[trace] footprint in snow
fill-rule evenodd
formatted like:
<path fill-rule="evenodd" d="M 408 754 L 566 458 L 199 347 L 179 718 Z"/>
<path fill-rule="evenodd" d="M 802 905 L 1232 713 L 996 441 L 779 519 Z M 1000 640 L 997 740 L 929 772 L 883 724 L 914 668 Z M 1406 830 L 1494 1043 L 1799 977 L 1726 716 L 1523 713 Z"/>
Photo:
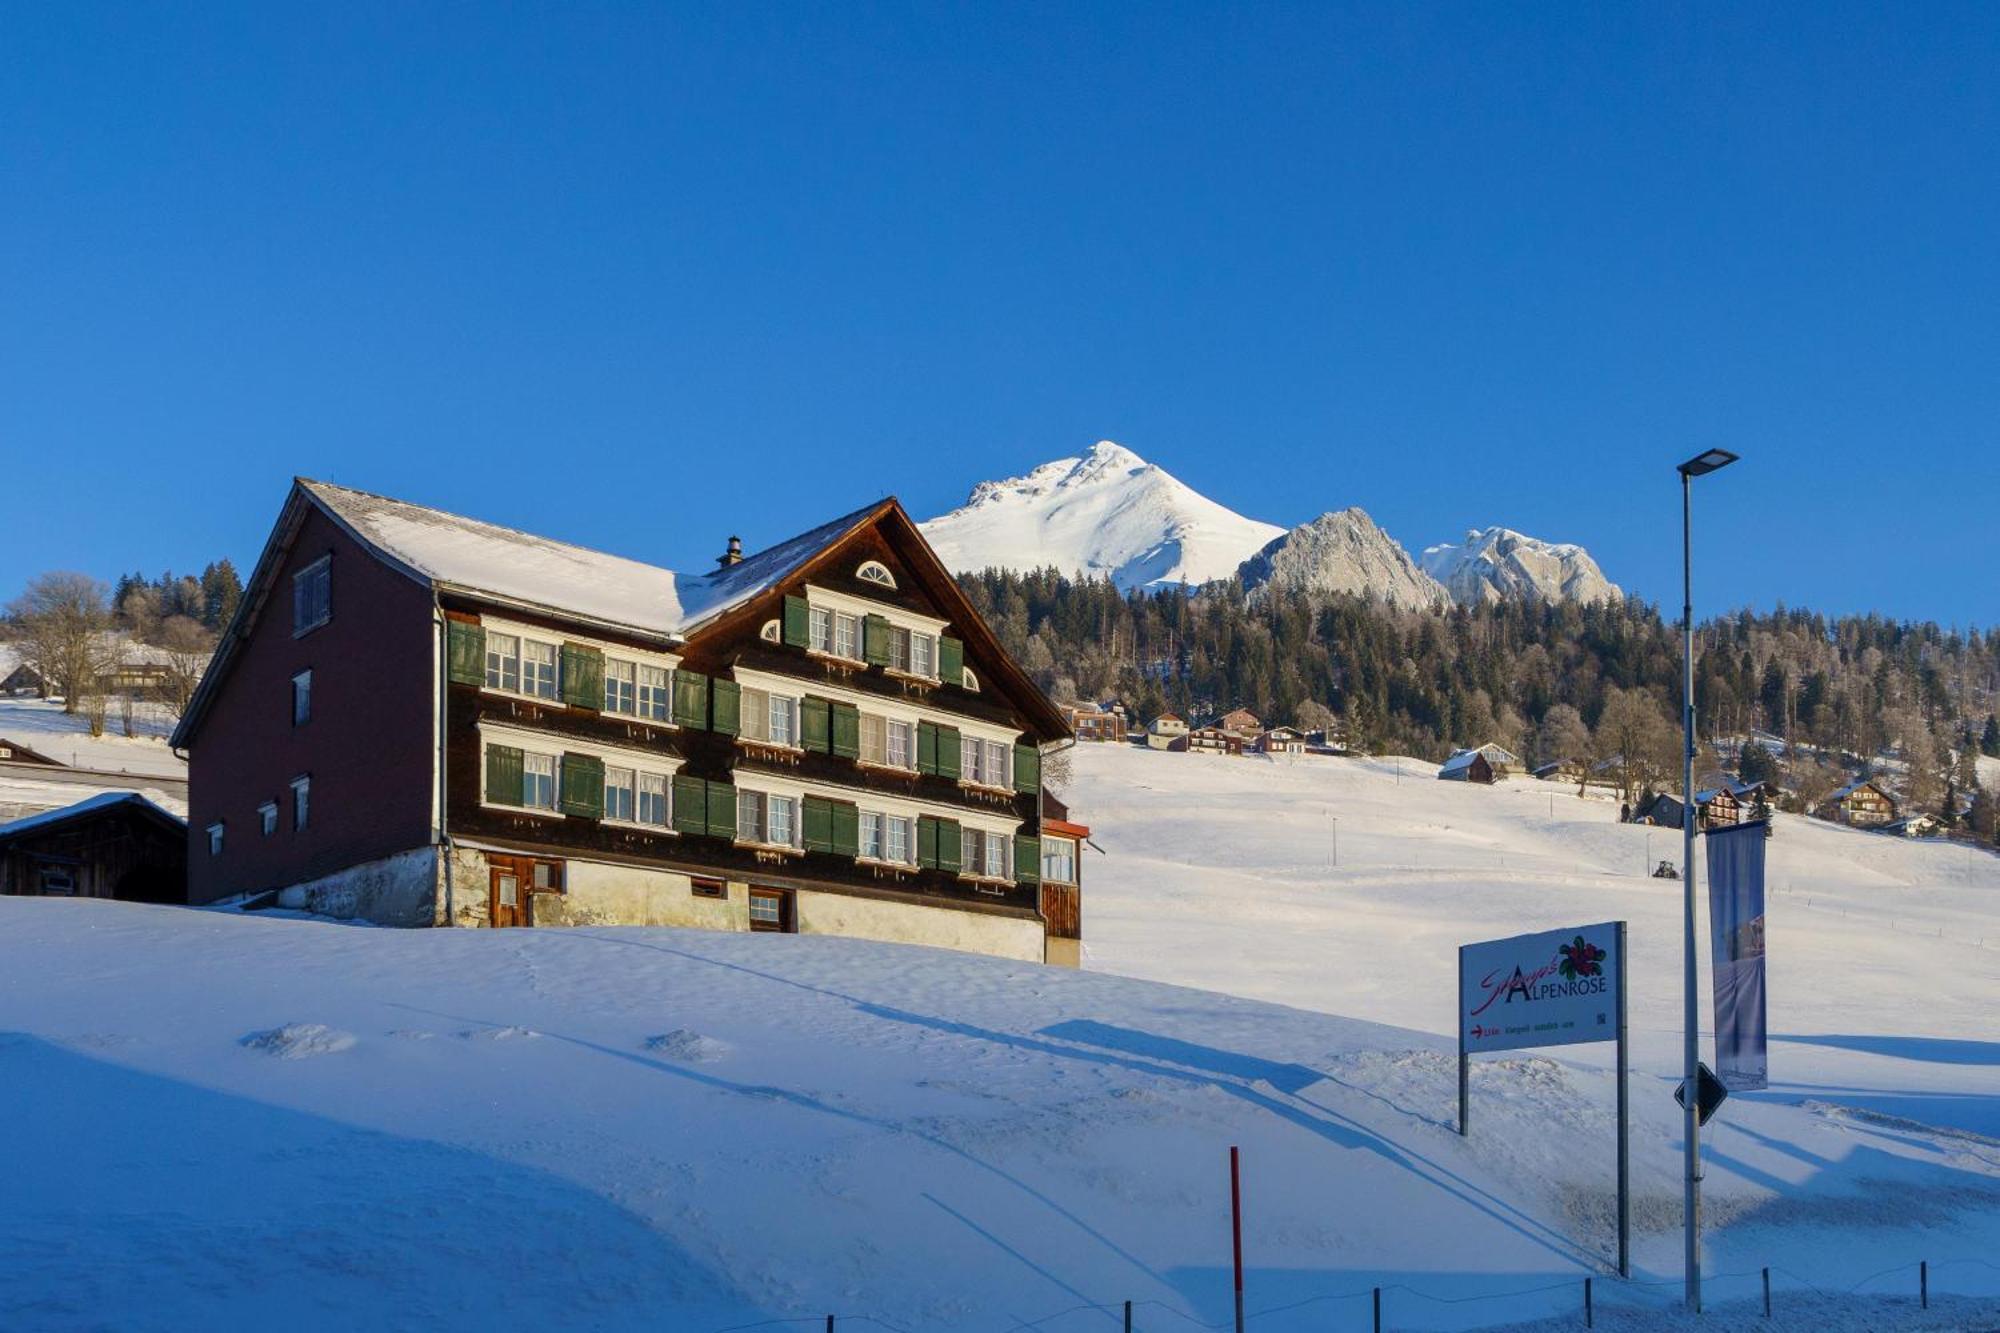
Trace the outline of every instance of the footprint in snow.
<path fill-rule="evenodd" d="M 283 1059 L 294 1060 L 320 1056 L 347 1050 L 356 1044 L 355 1035 L 315 1023 L 289 1023 L 277 1028 L 251 1033 L 240 1039 L 241 1046 Z"/>
<path fill-rule="evenodd" d="M 644 1043 L 646 1050 L 673 1060 L 692 1063 L 708 1062 L 729 1054 L 732 1048 L 728 1042 L 683 1028 L 667 1033 L 648 1037 Z"/>
<path fill-rule="evenodd" d="M 519 1026 L 507 1026 L 503 1027 L 466 1030 L 458 1034 L 459 1038 L 470 1040 L 507 1041 L 538 1038 L 541 1034 L 530 1028 Z"/>

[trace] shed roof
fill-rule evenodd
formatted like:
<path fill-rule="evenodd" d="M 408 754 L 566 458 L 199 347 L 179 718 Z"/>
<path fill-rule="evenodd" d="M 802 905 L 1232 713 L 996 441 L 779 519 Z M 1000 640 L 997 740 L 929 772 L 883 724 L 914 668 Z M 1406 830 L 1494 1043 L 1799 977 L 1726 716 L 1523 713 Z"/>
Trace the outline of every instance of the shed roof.
<path fill-rule="evenodd" d="M 97 794 L 69 806 L 30 815 L 0 826 L 0 847 L 26 835 L 49 832 L 62 825 L 94 817 L 116 807 L 131 806 L 148 817 L 163 821 L 179 832 L 185 833 L 186 822 L 136 791 L 115 791 Z"/>

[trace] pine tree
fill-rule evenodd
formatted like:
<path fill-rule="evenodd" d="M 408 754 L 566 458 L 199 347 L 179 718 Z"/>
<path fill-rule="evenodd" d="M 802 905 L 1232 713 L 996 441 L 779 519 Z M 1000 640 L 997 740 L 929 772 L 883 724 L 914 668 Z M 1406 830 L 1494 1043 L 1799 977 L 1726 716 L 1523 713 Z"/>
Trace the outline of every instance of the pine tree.
<path fill-rule="evenodd" d="M 1985 723 L 1980 743 L 1981 752 L 1989 757 L 2000 758 L 2000 717 L 1990 712 Z"/>

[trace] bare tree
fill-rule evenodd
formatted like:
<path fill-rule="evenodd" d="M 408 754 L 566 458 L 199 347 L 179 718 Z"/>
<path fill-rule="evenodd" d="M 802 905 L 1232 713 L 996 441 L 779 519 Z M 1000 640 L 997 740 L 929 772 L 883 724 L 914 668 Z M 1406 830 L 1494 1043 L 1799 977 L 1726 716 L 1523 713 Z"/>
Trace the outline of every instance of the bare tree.
<path fill-rule="evenodd" d="M 1536 758 L 1543 763 L 1574 761 L 1587 764 L 1591 750 L 1591 733 L 1577 709 L 1568 704 L 1559 703 L 1550 707 L 1544 716 L 1535 741 Z"/>
<path fill-rule="evenodd" d="M 1068 788 L 1073 778 L 1073 749 L 1070 745 L 1044 752 L 1041 757 L 1040 774 L 1042 785 L 1050 791 L 1059 794 Z"/>
<path fill-rule="evenodd" d="M 10 605 L 8 615 L 18 628 L 27 659 L 50 686 L 64 697 L 65 712 L 74 714 L 86 699 L 97 692 L 97 680 L 105 668 L 110 615 L 105 584 L 84 574 L 68 572 L 43 573 L 30 581 L 25 592 Z"/>
<path fill-rule="evenodd" d="M 1657 785 L 1675 769 L 1677 755 L 1677 736 L 1654 699 L 1643 690 L 1608 687 L 1606 701 L 1595 735 L 1598 756 L 1607 762 L 1619 785 L 1622 801 L 1633 802 L 1643 787 Z"/>
<path fill-rule="evenodd" d="M 214 637 L 197 622 L 186 616 L 174 616 L 162 623 L 158 632 L 159 646 L 164 649 L 166 678 L 162 688 L 162 701 L 176 720 L 183 716 L 206 668 L 214 647 Z"/>

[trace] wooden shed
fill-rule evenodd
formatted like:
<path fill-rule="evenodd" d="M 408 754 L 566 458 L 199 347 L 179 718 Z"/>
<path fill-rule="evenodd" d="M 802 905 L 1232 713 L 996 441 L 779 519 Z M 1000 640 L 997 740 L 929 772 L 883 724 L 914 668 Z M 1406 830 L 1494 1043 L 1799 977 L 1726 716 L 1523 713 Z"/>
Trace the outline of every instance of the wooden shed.
<path fill-rule="evenodd" d="M 0 895 L 91 897 L 148 902 L 186 902 L 186 822 L 136 792 L 111 792 L 95 796 L 68 807 L 40 813 L 0 826 Z"/>

